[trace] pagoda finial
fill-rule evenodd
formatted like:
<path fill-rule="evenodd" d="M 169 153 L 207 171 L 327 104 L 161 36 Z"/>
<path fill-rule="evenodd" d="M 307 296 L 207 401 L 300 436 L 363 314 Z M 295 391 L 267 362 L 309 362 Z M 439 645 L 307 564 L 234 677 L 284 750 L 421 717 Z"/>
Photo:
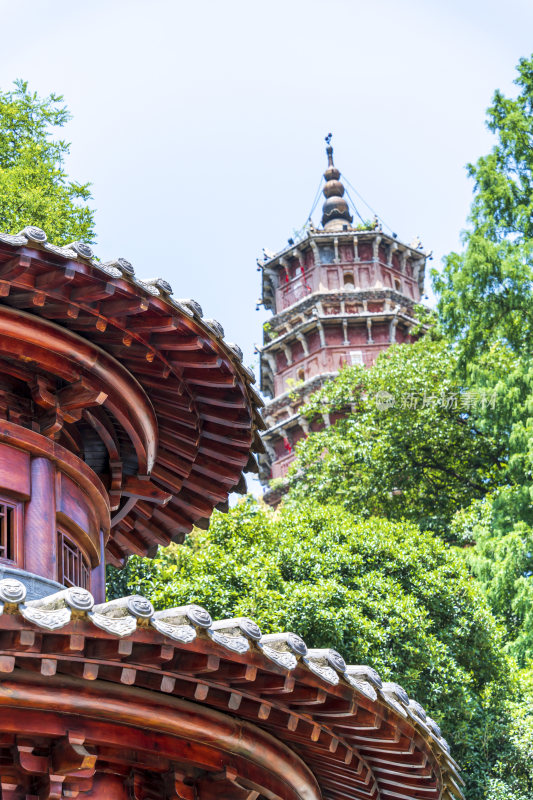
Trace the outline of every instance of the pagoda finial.
<path fill-rule="evenodd" d="M 326 151 L 328 158 L 328 166 L 334 166 L 333 159 L 333 148 L 331 142 L 333 134 L 330 131 L 325 138 L 327 146 Z"/>
<path fill-rule="evenodd" d="M 347 223 L 351 223 L 353 219 L 349 211 L 348 205 L 343 196 L 345 191 L 343 184 L 340 180 L 340 171 L 334 166 L 333 155 L 333 148 L 331 144 L 332 134 L 330 131 L 325 139 L 327 145 L 326 150 L 328 161 L 328 166 L 324 174 L 326 183 L 322 192 L 326 198 L 323 208 L 322 223 L 325 230 L 341 230 Z"/>

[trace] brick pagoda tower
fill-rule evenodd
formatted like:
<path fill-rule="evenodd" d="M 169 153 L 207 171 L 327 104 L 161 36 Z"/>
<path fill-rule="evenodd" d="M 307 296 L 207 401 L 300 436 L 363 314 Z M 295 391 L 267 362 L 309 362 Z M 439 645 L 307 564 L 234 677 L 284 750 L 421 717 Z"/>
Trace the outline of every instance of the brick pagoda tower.
<path fill-rule="evenodd" d="M 417 245 L 408 246 L 383 232 L 377 220 L 371 225 L 353 225 L 339 170 L 334 166 L 330 134 L 326 139 L 328 163 L 323 191 L 325 198 L 320 229 L 311 225 L 300 242 L 289 241 L 289 246 L 260 263 L 262 274 L 262 304 L 274 313 L 264 331 L 264 341 L 260 351 L 261 389 L 271 399 L 264 412 L 268 430 L 262 435 L 266 453 L 260 457 L 260 478 L 263 483 L 285 476 L 294 456 L 295 444 L 309 432 L 308 421 L 298 412 L 303 403 L 345 364 L 371 366 L 379 353 L 391 344 L 411 341 L 411 330 L 416 321 L 413 308 L 420 300 L 424 283 L 426 256 Z M 267 491 L 265 500 L 275 503 L 279 496 L 279 492 Z M 331 424 L 326 415 L 323 425 Z"/>

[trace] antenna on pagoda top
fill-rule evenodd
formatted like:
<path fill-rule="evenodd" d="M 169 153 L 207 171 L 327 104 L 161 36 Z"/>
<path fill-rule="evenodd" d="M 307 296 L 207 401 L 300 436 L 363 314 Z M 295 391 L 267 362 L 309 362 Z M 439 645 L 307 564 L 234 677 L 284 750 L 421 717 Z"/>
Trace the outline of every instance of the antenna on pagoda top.
<path fill-rule="evenodd" d="M 327 146 L 326 151 L 328 158 L 328 166 L 333 166 L 333 148 L 331 142 L 333 134 L 330 131 L 325 138 Z"/>
<path fill-rule="evenodd" d="M 325 138 L 327 146 L 326 151 L 328 159 L 328 165 L 326 170 L 324 176 L 326 182 L 323 189 L 323 193 L 326 199 L 323 206 L 322 226 L 326 230 L 342 230 L 346 224 L 351 224 L 353 218 L 349 211 L 348 205 L 343 196 L 345 192 L 345 188 L 340 180 L 340 171 L 334 166 L 333 157 L 333 148 L 331 144 L 332 134 L 330 131 Z"/>

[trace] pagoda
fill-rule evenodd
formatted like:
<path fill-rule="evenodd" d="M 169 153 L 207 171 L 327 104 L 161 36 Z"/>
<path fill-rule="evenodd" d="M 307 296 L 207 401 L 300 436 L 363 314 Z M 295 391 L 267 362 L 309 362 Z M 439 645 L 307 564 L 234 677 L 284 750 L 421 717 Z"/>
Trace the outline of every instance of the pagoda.
<path fill-rule="evenodd" d="M 136 595 L 105 601 L 104 572 L 106 562 L 120 567 L 131 554 L 154 556 L 157 547 L 180 541 L 195 526 L 206 527 L 214 507 L 226 509 L 229 493 L 246 491 L 244 472 L 258 470 L 254 453 L 261 452 L 261 402 L 237 346 L 225 341 L 221 324 L 204 317 L 196 301 L 175 298 L 165 279 L 139 280 L 127 260 L 99 261 L 87 244 L 78 241 L 62 248 L 47 241 L 45 231 L 29 226 L 17 235 L 0 233 L 0 800 L 62 800 L 70 797 L 121 800 L 461 800 L 461 777 L 439 727 L 399 684 L 383 681 L 370 666 L 348 665 L 336 650 L 309 648 L 295 632 L 263 633 L 254 621 L 246 618 L 213 620 L 207 610 L 194 604 L 155 611 L 149 599 Z"/>
<path fill-rule="evenodd" d="M 336 375 L 343 365 L 371 366 L 379 353 L 394 343 L 410 342 L 415 324 L 414 307 L 421 299 L 427 257 L 417 242 L 410 246 L 400 243 L 395 234 L 385 234 L 378 220 L 354 226 L 339 170 L 334 164 L 330 133 L 326 138 L 327 166 L 323 191 L 325 197 L 320 228 L 309 225 L 300 240 L 289 239 L 288 246 L 275 255 L 267 255 L 258 265 L 262 273 L 262 304 L 274 314 L 264 327 L 264 340 L 260 352 L 261 391 L 270 399 L 264 411 L 267 428 L 262 437 L 266 452 L 259 457 L 260 479 L 266 485 L 272 479 L 283 479 L 295 456 L 295 446 L 310 430 L 309 421 L 300 414 L 300 408 L 316 390 Z M 265 499 L 273 505 L 280 499 L 280 488 L 265 491 Z M 326 413 L 322 420 L 311 425 L 311 430 L 332 423 Z"/>

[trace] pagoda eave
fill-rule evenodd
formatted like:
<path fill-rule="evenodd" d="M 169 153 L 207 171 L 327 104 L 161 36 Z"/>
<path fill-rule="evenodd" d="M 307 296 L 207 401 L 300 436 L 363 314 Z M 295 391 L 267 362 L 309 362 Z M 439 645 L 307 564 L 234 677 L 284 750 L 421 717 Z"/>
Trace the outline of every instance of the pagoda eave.
<path fill-rule="evenodd" d="M 252 454 L 263 449 L 257 432 L 264 427 L 259 408 L 263 404 L 253 387 L 254 375 L 243 365 L 241 349 L 224 341 L 222 328 L 216 321 L 203 318 L 200 306 L 193 300 L 175 300 L 167 281 L 138 281 L 129 262 L 123 259 L 102 263 L 94 259 L 91 248 L 81 242 L 60 248 L 47 242 L 45 233 L 30 226 L 17 235 L 0 234 L 0 321 L 2 353 L 1 367 L 16 396 L 27 393 L 25 412 L 15 420 L 77 454 L 86 453 L 90 464 L 104 483 L 112 512 L 111 537 L 107 544 L 107 561 L 119 567 L 130 554 L 152 555 L 158 545 L 182 540 L 197 522 L 201 524 L 233 489 L 241 491 L 245 485 L 244 472 L 256 469 Z M 209 470 L 209 486 L 203 475 Z"/>

